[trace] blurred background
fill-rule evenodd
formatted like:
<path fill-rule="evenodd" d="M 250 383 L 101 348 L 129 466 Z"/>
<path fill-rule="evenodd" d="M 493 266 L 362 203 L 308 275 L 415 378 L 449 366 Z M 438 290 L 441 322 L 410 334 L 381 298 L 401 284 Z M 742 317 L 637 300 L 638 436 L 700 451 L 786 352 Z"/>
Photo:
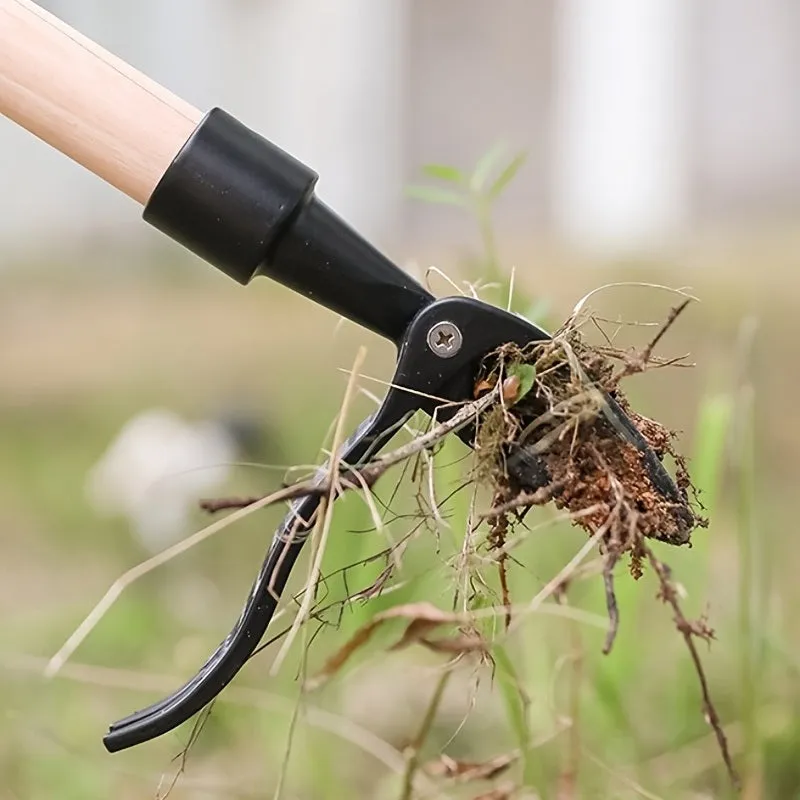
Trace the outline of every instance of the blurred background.
<path fill-rule="evenodd" d="M 690 353 L 693 370 L 661 370 L 629 381 L 635 407 L 676 430 L 712 522 L 689 551 L 661 551 L 684 589 L 687 615 L 707 614 L 718 640 L 700 649 L 748 798 L 800 798 L 798 699 L 800 546 L 795 540 L 800 430 L 795 410 L 800 202 L 800 6 L 793 0 L 494 0 L 114 0 L 49 0 L 40 4 L 202 110 L 219 105 L 318 171 L 318 195 L 420 280 L 432 265 L 458 284 L 492 274 L 485 300 L 511 306 L 552 330 L 582 296 L 607 282 L 636 281 L 689 288 L 698 298 L 659 346 L 665 357 Z M 381 637 L 322 693 L 306 698 L 289 746 L 301 644 L 275 677 L 268 674 L 279 643 L 252 661 L 216 707 L 172 788 L 192 727 L 114 757 L 100 743 L 108 723 L 161 697 L 194 672 L 233 624 L 283 509 L 268 509 L 239 522 L 130 585 L 54 678 L 43 678 L 44 666 L 120 574 L 212 521 L 196 507 L 199 497 L 270 492 L 287 477 L 286 467 L 320 463 L 358 346 L 368 347 L 362 393 L 347 414 L 350 428 L 373 407 L 393 369 L 390 345 L 263 279 L 244 290 L 148 228 L 134 203 L 5 119 L 0 121 L 0 415 L 0 798 L 276 797 L 400 797 L 405 748 L 413 741 L 442 661 L 412 650 L 387 654 Z M 493 783 L 439 787 L 439 797 L 718 798 L 730 794 L 688 654 L 649 576 L 636 583 L 619 578 L 622 628 L 613 654 L 602 657 L 603 627 L 535 614 L 509 642 L 529 749 L 526 772 L 538 794 L 485 794 L 519 778 L 516 767 Z M 448 694 L 423 754 L 482 761 L 515 748 L 521 735 L 488 671 L 466 666 Z M 458 524 L 446 535 L 421 537 L 408 549 L 400 589 L 380 599 L 329 611 L 309 655 L 318 664 L 378 610 L 407 599 L 451 603 Z M 546 531 L 527 537 L 512 588 L 519 603 L 530 599 L 578 550 L 584 538 L 545 510 Z M 363 502 L 350 498 L 335 515 L 326 573 L 365 559 L 387 546 Z M 630 287 L 602 292 L 592 303 L 608 319 L 663 321 L 676 298 L 661 291 Z M 386 564 L 375 560 L 326 581 L 325 604 L 370 585 Z M 570 602 L 603 619 L 603 589 L 597 578 L 578 584 Z M 437 475 L 442 497 L 464 477 L 457 464 Z M 653 329 L 632 327 L 619 334 L 622 344 L 643 343 Z M 437 295 L 458 290 L 438 274 L 430 280 Z M 454 521 L 467 510 L 458 496 L 447 506 Z M 411 527 L 401 519 L 390 525 L 396 540 Z M 415 488 L 408 482 L 397 502 L 411 504 Z"/>

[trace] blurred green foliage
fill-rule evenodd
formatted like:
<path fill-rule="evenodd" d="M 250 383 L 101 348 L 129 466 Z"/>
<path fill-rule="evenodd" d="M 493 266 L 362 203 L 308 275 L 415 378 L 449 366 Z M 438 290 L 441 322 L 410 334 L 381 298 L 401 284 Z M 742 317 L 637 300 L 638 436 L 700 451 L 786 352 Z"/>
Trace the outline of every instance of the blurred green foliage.
<path fill-rule="evenodd" d="M 57 678 L 44 680 L 41 668 L 118 575 L 143 558 L 121 521 L 97 520 L 82 495 L 86 472 L 124 421 L 142 408 L 159 403 L 187 414 L 203 413 L 232 393 L 265 410 L 290 463 L 316 463 L 339 403 L 356 343 L 369 342 L 368 375 L 387 379 L 392 367 L 386 347 L 277 287 L 254 287 L 248 294 L 220 282 L 187 280 L 148 288 L 114 285 L 58 286 L 58 303 L 30 342 L 21 323 L 0 360 L 3 391 L 0 395 L 0 767 L 2 800 L 163 797 L 192 728 L 110 757 L 100 743 L 107 723 L 161 696 L 194 671 L 232 625 L 282 509 L 260 511 L 127 589 Z M 448 688 L 422 755 L 482 761 L 519 747 L 524 757 L 504 777 L 528 783 L 543 798 L 555 797 L 569 763 L 577 766 L 575 798 L 724 798 L 731 794 L 712 733 L 703 719 L 697 676 L 650 573 L 636 583 L 621 570 L 616 584 L 622 624 L 613 652 L 603 657 L 605 605 L 598 575 L 571 585 L 567 610 L 549 602 L 492 652 L 495 670 L 463 664 Z M 688 431 L 681 442 L 712 523 L 687 551 L 658 550 L 685 589 L 687 615 L 708 614 L 718 640 L 703 654 L 712 694 L 753 798 L 800 798 L 797 678 L 800 655 L 791 604 L 800 598 L 780 560 L 796 559 L 798 548 L 791 535 L 782 537 L 786 555 L 767 548 L 768 532 L 789 522 L 792 502 L 776 500 L 781 470 L 765 463 L 755 426 L 745 354 L 732 336 L 716 353 L 732 367 L 721 377 L 700 365 L 699 377 L 645 377 L 631 385 L 632 400 L 652 417 L 664 413 Z M 417 730 L 439 673 L 442 659 L 417 649 L 386 653 L 402 627 L 389 623 L 323 689 L 306 696 L 299 691 L 300 643 L 274 678 L 268 673 L 280 640 L 254 659 L 215 705 L 170 794 L 172 798 L 272 797 L 283 768 L 292 714 L 300 703 L 283 789 L 285 798 L 399 798 L 405 749 Z M 308 627 L 310 673 L 380 609 L 421 600 L 450 608 L 471 498 L 462 486 L 466 449 L 449 440 L 438 454 L 434 492 L 447 524 L 419 529 L 387 591 L 374 599 L 342 602 L 378 579 L 388 561 L 372 557 L 414 530 L 417 486 L 398 468 L 378 485 L 378 505 L 391 504 L 384 531 L 376 531 L 370 511 L 355 493 L 337 503 L 317 606 L 326 608 Z M 434 164 L 423 171 L 435 183 L 412 190 L 421 199 L 459 205 L 478 220 L 483 250 L 462 268 L 466 280 L 492 282 L 481 294 L 549 328 L 568 309 L 527 275 L 511 284 L 491 228 L 491 206 L 525 159 L 494 148 L 471 172 Z M 530 601 L 586 540 L 546 508 L 526 518 L 533 531 L 514 551 L 509 590 L 516 604 Z M 229 487 L 237 495 L 276 489 L 284 472 L 240 465 Z M 496 571 L 481 565 L 468 602 L 475 611 L 497 603 Z M 54 291 L 45 284 L 7 288 L 18 304 L 52 303 Z M 716 335 L 709 317 L 686 317 L 691 343 Z M 474 798 L 490 785 L 445 786 L 444 796 Z M 351 426 L 374 406 L 362 396 L 347 420 Z M 614 313 L 642 312 L 637 299 L 622 298 Z M 583 272 L 577 282 L 589 290 L 604 280 Z M 181 611 L 175 592 L 187 590 L 191 614 Z M 721 290 L 707 302 L 721 310 L 726 300 Z M 291 588 L 298 592 L 305 574 L 302 564 Z"/>

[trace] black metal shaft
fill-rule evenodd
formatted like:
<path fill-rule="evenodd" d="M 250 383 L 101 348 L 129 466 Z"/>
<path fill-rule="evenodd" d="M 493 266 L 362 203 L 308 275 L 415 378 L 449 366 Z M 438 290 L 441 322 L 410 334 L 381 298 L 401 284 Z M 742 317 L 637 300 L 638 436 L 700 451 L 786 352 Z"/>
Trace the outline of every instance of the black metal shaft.
<path fill-rule="evenodd" d="M 418 283 L 378 251 L 315 196 L 316 173 L 220 109 L 214 109 L 205 116 L 162 177 L 144 209 L 144 220 L 243 285 L 263 274 L 396 343 L 417 313 L 435 299 Z"/>

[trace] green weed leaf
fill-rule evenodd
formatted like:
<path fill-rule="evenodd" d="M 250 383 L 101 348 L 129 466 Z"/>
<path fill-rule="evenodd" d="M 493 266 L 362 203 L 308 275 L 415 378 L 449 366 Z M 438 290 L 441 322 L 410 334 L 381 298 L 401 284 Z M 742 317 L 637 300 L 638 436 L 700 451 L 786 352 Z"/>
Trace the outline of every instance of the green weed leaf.
<path fill-rule="evenodd" d="M 698 414 L 697 431 L 692 462 L 692 472 L 694 483 L 702 493 L 700 498 L 707 512 L 712 513 L 716 508 L 716 498 L 725 462 L 725 450 L 734 420 L 735 400 L 730 394 L 721 393 L 707 395 L 701 402 Z"/>
<path fill-rule="evenodd" d="M 530 392 L 533 387 L 536 376 L 536 370 L 534 366 L 529 364 L 519 363 L 510 365 L 507 371 L 509 376 L 515 376 L 519 378 L 520 382 L 519 392 L 514 402 L 518 402 Z"/>
<path fill-rule="evenodd" d="M 486 152 L 478 161 L 469 180 L 470 189 L 475 193 L 480 193 L 501 156 L 503 155 L 506 149 L 505 145 L 501 143 L 495 145 Z"/>
<path fill-rule="evenodd" d="M 430 177 L 449 182 L 459 184 L 465 184 L 465 178 L 463 174 L 458 168 L 451 166 L 439 164 L 427 164 L 422 167 L 423 173 Z"/>
<path fill-rule="evenodd" d="M 492 657 L 496 668 L 495 672 L 508 723 L 513 732 L 522 755 L 523 771 L 524 780 L 526 785 L 531 785 L 535 768 L 530 747 L 531 733 L 528 721 L 528 702 L 527 697 L 512 660 L 506 649 L 501 644 L 495 644 L 492 648 Z"/>
<path fill-rule="evenodd" d="M 487 192 L 488 196 L 491 200 L 495 200 L 503 191 L 516 175 L 528 157 L 526 152 L 520 152 L 511 160 L 494 181 Z"/>
<path fill-rule="evenodd" d="M 462 206 L 466 203 L 463 196 L 455 192 L 437 187 L 429 186 L 410 186 L 407 190 L 407 195 L 412 198 L 434 204 Z"/>

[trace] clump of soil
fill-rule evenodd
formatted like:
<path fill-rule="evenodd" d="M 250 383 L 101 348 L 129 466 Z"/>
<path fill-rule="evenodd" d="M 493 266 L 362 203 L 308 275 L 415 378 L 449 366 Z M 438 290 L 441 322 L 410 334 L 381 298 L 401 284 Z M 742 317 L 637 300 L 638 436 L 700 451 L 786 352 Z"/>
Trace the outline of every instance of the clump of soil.
<path fill-rule="evenodd" d="M 621 377 L 647 368 L 628 356 L 623 367 L 618 369 L 607 351 L 588 346 L 576 329 L 563 332 L 550 341 L 534 343 L 523 349 L 515 345 L 504 345 L 487 358 L 475 386 L 476 397 L 497 388 L 498 400 L 479 425 L 477 440 L 481 477 L 495 487 L 495 506 L 514 507 L 521 514 L 528 506 L 553 501 L 558 508 L 569 510 L 575 523 L 594 535 L 603 529 L 603 542 L 617 552 L 631 551 L 635 557 L 642 536 L 676 545 L 689 544 L 692 530 L 708 523 L 693 508 L 694 491 L 682 457 L 674 448 L 674 434 L 658 422 L 634 413 L 619 385 Z M 662 462 L 668 454 L 675 461 L 675 476 L 671 476 Z"/>

